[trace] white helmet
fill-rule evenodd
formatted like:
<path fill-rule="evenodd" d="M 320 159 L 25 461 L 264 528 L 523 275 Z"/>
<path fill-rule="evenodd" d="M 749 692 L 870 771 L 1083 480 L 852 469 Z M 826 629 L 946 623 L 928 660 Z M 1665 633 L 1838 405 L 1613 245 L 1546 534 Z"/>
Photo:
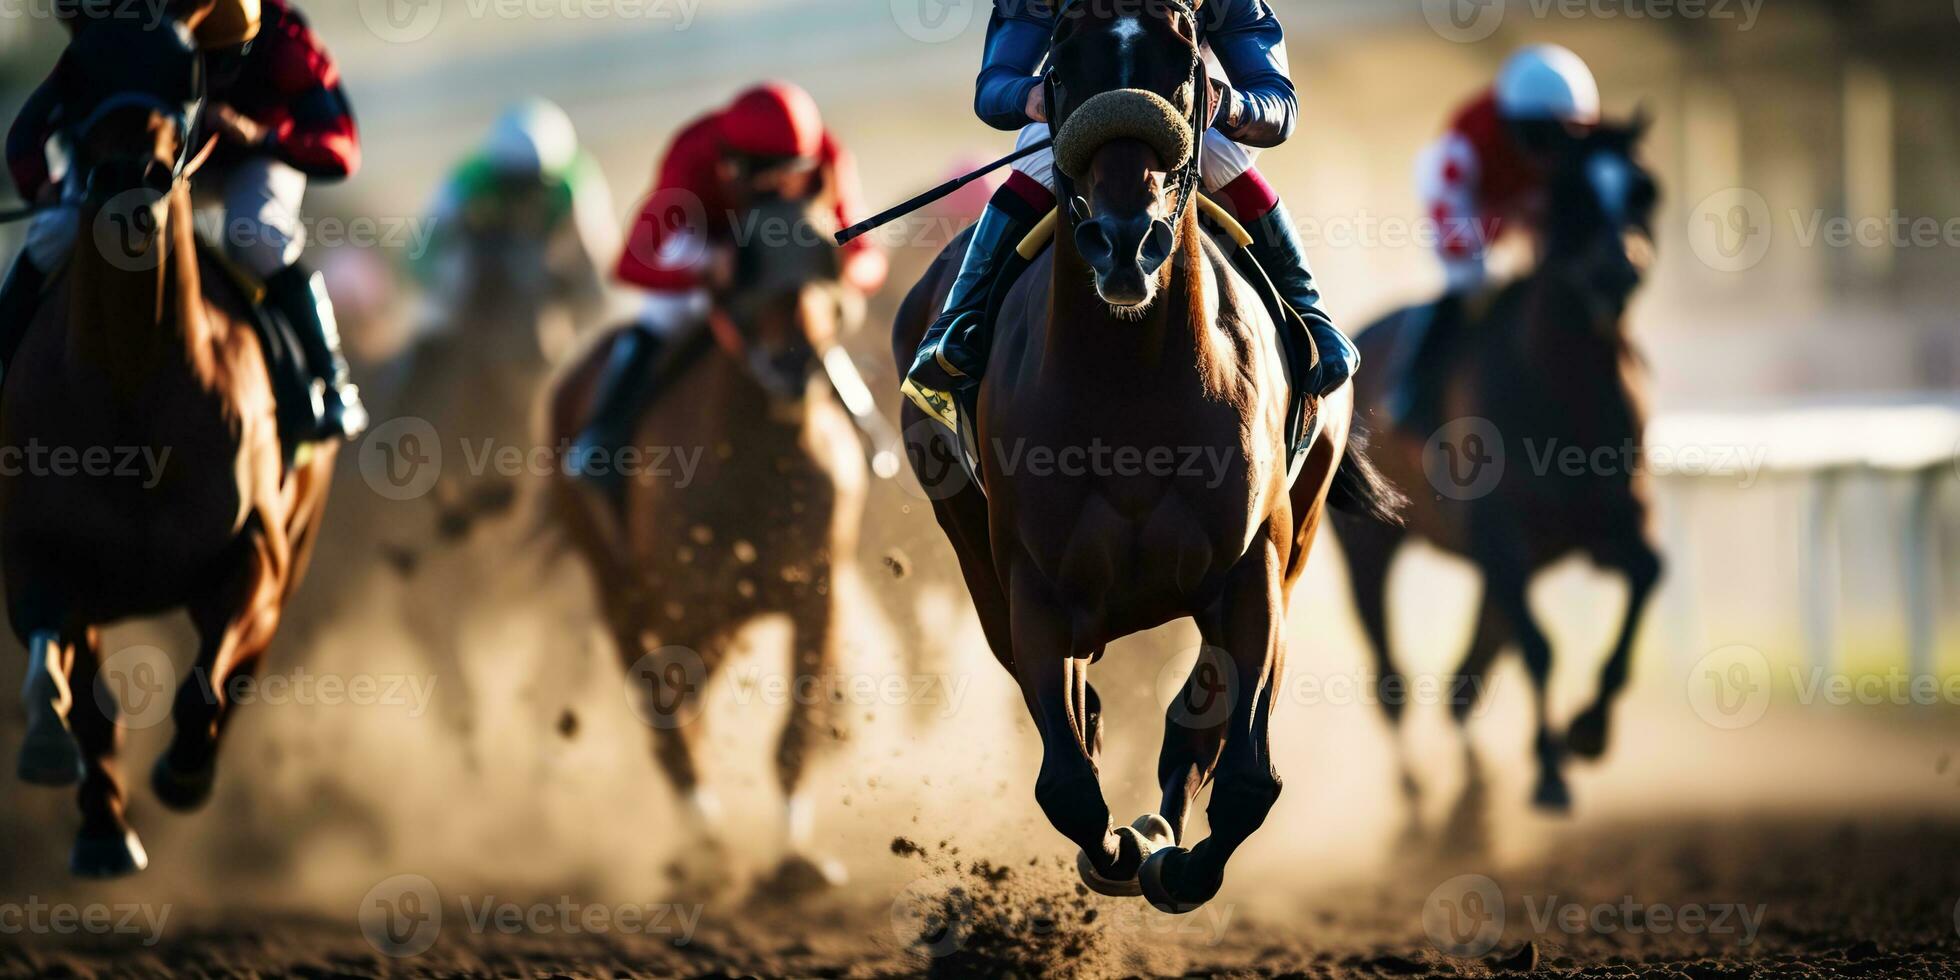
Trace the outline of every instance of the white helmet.
<path fill-rule="evenodd" d="M 1500 113 L 1508 119 L 1552 121 L 1590 126 L 1600 119 L 1600 101 L 1597 83 L 1588 67 L 1575 53 L 1561 46 L 1545 44 L 1525 47 L 1514 53 L 1500 70 L 1496 84 L 1496 96 Z"/>
<path fill-rule="evenodd" d="M 544 99 L 531 99 L 511 106 L 498 118 L 483 146 L 483 154 L 497 171 L 514 176 L 532 176 L 558 172 L 570 164 L 577 154 L 577 137 L 570 119 L 560 107 Z"/>

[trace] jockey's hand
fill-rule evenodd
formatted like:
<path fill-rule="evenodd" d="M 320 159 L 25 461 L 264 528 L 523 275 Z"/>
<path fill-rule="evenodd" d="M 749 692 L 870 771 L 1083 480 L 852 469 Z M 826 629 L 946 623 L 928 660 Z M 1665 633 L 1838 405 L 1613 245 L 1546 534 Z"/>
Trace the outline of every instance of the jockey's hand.
<path fill-rule="evenodd" d="M 268 140 L 270 130 L 224 103 L 214 103 L 211 107 L 211 118 L 218 133 L 227 140 L 248 147 L 260 146 Z"/>
<path fill-rule="evenodd" d="M 1038 85 L 1031 90 L 1025 107 L 1025 111 L 1028 117 L 1035 122 L 1048 122 L 1047 107 L 1045 97 L 1045 86 Z"/>
<path fill-rule="evenodd" d="M 860 249 L 852 252 L 846 257 L 842 272 L 842 280 L 850 287 L 867 296 L 876 293 L 882 286 L 887 276 L 889 268 L 888 262 L 883 253 L 874 249 Z"/>

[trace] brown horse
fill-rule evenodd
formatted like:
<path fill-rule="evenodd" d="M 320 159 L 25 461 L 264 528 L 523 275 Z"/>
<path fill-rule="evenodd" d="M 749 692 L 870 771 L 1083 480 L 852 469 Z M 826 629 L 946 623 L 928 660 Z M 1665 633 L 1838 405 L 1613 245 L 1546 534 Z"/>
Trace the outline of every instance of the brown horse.
<path fill-rule="evenodd" d="M 1270 752 L 1270 721 L 1285 660 L 1284 628 L 1291 590 L 1303 567 L 1329 497 L 1385 515 L 1393 504 L 1348 445 L 1352 394 L 1345 387 L 1318 404 L 1319 426 L 1296 477 L 1289 472 L 1287 373 L 1274 322 L 1254 290 L 1204 232 L 1180 190 L 1190 191 L 1195 91 L 1203 91 L 1195 10 L 1178 0 L 1142 5 L 1075 4 L 1060 16 L 1050 60 L 1058 161 L 1075 179 L 1052 247 L 1006 294 L 975 420 L 982 489 L 921 465 L 947 451 L 944 430 L 907 405 L 908 450 L 955 550 L 985 633 L 998 660 L 1017 679 L 1044 746 L 1034 797 L 1052 824 L 1081 848 L 1077 867 L 1087 885 L 1106 894 L 1143 895 L 1162 910 L 1191 911 L 1217 894 L 1231 853 L 1262 824 L 1282 788 Z M 1100 786 L 1101 702 L 1086 675 L 1111 641 L 1185 616 L 1195 619 L 1207 648 L 1167 718 L 1158 772 L 1162 804 L 1130 826 L 1114 826 Z M 965 243 L 955 241 L 907 298 L 894 328 L 893 353 L 903 366 L 942 302 Z M 1205 785 L 1212 784 L 1209 838 L 1187 847 L 1186 816 Z"/>
<path fill-rule="evenodd" d="M 738 250 L 733 285 L 715 298 L 710 335 L 668 345 L 662 392 L 638 425 L 633 455 L 614 461 L 629 478 L 622 509 L 570 476 L 557 479 L 554 512 L 593 575 L 604 618 L 637 693 L 647 698 L 640 717 L 653 728 L 655 757 L 684 800 L 701 838 L 715 839 L 720 807 L 703 778 L 701 704 L 741 628 L 758 617 L 782 615 L 790 620 L 789 718 L 776 747 L 775 768 L 784 800 L 787 853 L 777 879 L 787 885 L 812 886 L 841 879 L 841 867 L 811 852 L 814 813 L 802 791 L 805 774 L 818 751 L 841 735 L 845 719 L 832 711 L 828 694 L 838 669 L 837 569 L 855 553 L 868 472 L 857 431 L 834 393 L 816 380 L 822 358 L 854 322 L 840 280 L 841 260 L 814 205 L 773 202 L 758 207 L 744 224 L 753 232 Z M 549 393 L 549 431 L 558 446 L 567 445 L 585 423 L 616 333 L 577 359 Z"/>
<path fill-rule="evenodd" d="M 175 737 L 152 771 L 153 790 L 171 809 L 193 810 L 210 796 L 220 738 L 231 719 L 233 683 L 255 675 L 303 569 L 323 511 L 335 447 L 317 446 L 288 472 L 283 465 L 271 384 L 245 296 L 222 277 L 203 274 L 193 232 L 184 141 L 196 96 L 197 54 L 171 25 L 147 30 L 133 22 L 111 21 L 83 29 L 73 44 L 63 99 L 68 118 L 80 121 L 75 160 L 90 189 L 80 208 L 80 240 L 63 276 L 25 333 L 0 402 L 0 453 L 27 463 L 0 471 L 0 545 L 11 625 L 30 651 L 23 698 L 30 723 L 19 763 L 23 780 L 47 786 L 80 782 L 81 828 L 70 860 L 74 873 L 101 877 L 141 871 L 147 858 L 125 819 L 125 795 L 115 758 L 121 733 L 116 697 L 103 670 L 102 627 L 127 618 L 185 610 L 201 637 L 197 661 L 174 701 Z M 157 463 L 143 474 L 113 463 L 133 455 Z M 64 453 L 76 453 L 83 465 L 62 466 Z"/>
<path fill-rule="evenodd" d="M 1552 172 L 1542 261 L 1531 275 L 1471 304 L 1483 310 L 1464 328 L 1465 342 L 1439 354 L 1448 359 L 1440 401 L 1449 422 L 1435 433 L 1383 429 L 1376 454 L 1388 476 L 1413 500 L 1406 528 L 1341 517 L 1333 523 L 1346 554 L 1352 589 L 1385 685 L 1398 682 L 1387 629 L 1386 587 L 1391 561 L 1409 532 L 1474 563 L 1485 581 L 1474 639 L 1450 687 L 1452 713 L 1460 726 L 1467 720 L 1497 653 L 1515 641 L 1533 684 L 1536 714 L 1537 806 L 1561 812 L 1571 805 L 1562 767 L 1566 753 L 1597 759 L 1606 747 L 1612 703 L 1624 683 L 1640 617 L 1662 570 L 1650 525 L 1650 492 L 1637 456 L 1644 415 L 1640 394 L 1642 365 L 1625 332 L 1624 313 L 1643 276 L 1657 190 L 1635 155 L 1645 123 L 1606 125 L 1566 146 Z M 1528 605 L 1527 584 L 1544 567 L 1575 553 L 1624 575 L 1629 591 L 1627 610 L 1592 704 L 1576 716 L 1563 740 L 1553 729 L 1546 700 L 1552 652 Z M 1368 363 L 1393 366 L 1408 361 L 1414 319 L 1427 311 L 1402 310 L 1362 332 L 1358 342 Z M 1362 412 L 1379 412 L 1397 381 L 1394 371 L 1373 372 L 1357 386 Z M 1399 722 L 1403 703 L 1386 688 L 1381 700 L 1392 726 Z M 1587 462 L 1578 472 L 1565 463 L 1576 454 Z M 1405 768 L 1405 787 L 1416 785 Z"/>

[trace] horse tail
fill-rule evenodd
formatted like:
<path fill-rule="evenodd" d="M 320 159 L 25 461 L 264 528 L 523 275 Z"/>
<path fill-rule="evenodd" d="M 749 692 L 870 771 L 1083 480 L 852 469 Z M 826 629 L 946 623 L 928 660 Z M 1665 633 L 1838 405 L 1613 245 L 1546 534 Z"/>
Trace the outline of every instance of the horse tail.
<path fill-rule="evenodd" d="M 1351 428 L 1344 455 L 1334 475 L 1328 495 L 1328 502 L 1334 509 L 1390 526 L 1401 526 L 1405 523 L 1402 513 L 1410 502 L 1382 473 L 1367 455 L 1367 433 L 1358 419 Z"/>

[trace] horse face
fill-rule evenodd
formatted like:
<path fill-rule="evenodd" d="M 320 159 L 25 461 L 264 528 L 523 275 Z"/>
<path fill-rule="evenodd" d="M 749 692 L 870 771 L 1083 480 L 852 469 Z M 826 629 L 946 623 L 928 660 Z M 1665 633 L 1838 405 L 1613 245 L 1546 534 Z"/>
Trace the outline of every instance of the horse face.
<path fill-rule="evenodd" d="M 1161 286 L 1162 272 L 1178 241 L 1171 223 L 1168 172 L 1183 162 L 1173 156 L 1190 151 L 1190 118 L 1195 97 L 1196 26 L 1185 10 L 1160 0 L 1088 0 L 1074 4 L 1062 15 L 1053 52 L 1051 116 L 1058 134 L 1058 164 L 1072 175 L 1079 195 L 1069 203 L 1075 248 L 1093 271 L 1098 295 L 1116 311 L 1136 314 L 1148 308 Z"/>
<path fill-rule="evenodd" d="M 1648 124 L 1640 118 L 1625 126 L 1602 125 L 1561 152 L 1551 187 L 1551 220 L 1546 234 L 1547 265 L 1585 296 L 1599 322 L 1616 324 L 1644 277 L 1652 256 L 1652 214 L 1659 196 L 1655 179 L 1637 159 L 1637 146 Z"/>
<path fill-rule="evenodd" d="M 784 399 L 801 399 L 816 372 L 819 355 L 834 345 L 853 324 L 853 309 L 841 282 L 842 256 L 815 201 L 770 199 L 752 208 L 738 239 L 735 274 L 729 288 L 715 300 L 719 314 L 726 317 L 746 348 L 749 371 L 771 394 Z"/>
<path fill-rule="evenodd" d="M 80 26 L 65 55 L 57 87 L 75 154 L 74 165 L 85 180 L 87 204 L 113 220 L 129 233 L 151 239 L 162 227 L 167 198 L 179 175 L 190 124 L 200 100 L 200 59 L 187 29 L 174 20 L 153 24 L 114 20 Z"/>

